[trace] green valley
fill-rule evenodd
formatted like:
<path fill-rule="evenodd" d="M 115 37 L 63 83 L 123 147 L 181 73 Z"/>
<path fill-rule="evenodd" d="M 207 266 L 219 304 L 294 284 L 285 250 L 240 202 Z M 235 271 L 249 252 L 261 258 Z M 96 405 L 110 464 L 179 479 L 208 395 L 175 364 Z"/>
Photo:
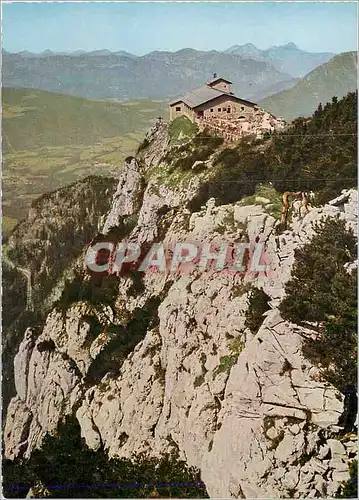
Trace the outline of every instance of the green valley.
<path fill-rule="evenodd" d="M 159 116 L 166 118 L 167 107 L 165 102 L 144 100 L 121 102 L 95 101 L 38 90 L 4 88 L 3 96 L 3 230 L 8 233 L 17 221 L 25 216 L 32 200 L 45 192 L 53 190 L 90 175 L 117 175 L 124 159 L 136 149 L 144 134 Z"/>

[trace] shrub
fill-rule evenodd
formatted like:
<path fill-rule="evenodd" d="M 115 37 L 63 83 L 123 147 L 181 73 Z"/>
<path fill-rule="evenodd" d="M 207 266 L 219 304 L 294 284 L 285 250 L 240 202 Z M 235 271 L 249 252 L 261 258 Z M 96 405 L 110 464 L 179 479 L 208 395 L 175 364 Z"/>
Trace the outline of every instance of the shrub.
<path fill-rule="evenodd" d="M 94 305 L 105 304 L 114 307 L 116 299 L 118 295 L 118 288 L 119 280 L 116 276 L 86 277 L 83 273 L 75 272 L 75 275 L 72 281 L 66 281 L 62 294 L 60 298 L 54 306 L 60 310 L 64 311 L 76 302 L 84 301 Z"/>
<path fill-rule="evenodd" d="M 187 140 L 195 135 L 198 130 L 198 128 L 195 123 L 194 123 L 189 119 L 185 116 L 181 116 L 174 119 L 169 125 L 169 133 L 172 143 L 187 139 Z"/>
<path fill-rule="evenodd" d="M 226 372 L 229 373 L 231 369 L 236 363 L 238 358 L 237 354 L 233 355 L 227 356 L 222 356 L 220 359 L 220 363 L 214 373 L 214 377 L 215 377 L 220 373 Z"/>
<path fill-rule="evenodd" d="M 258 152 L 257 145 L 247 139 L 243 140 L 234 148 L 224 150 L 215 158 L 213 173 L 210 179 L 203 184 L 195 198 L 191 201 L 188 208 L 192 211 L 196 211 L 197 207 L 205 204 L 210 197 L 215 197 L 219 205 L 227 204 L 236 202 L 245 196 L 254 195 L 256 186 L 265 180 L 271 178 L 270 171 L 266 156 Z"/>
<path fill-rule="evenodd" d="M 254 195 L 243 198 L 240 202 L 241 205 L 253 205 L 257 204 L 260 205 L 265 206 L 267 213 L 277 219 L 281 219 L 282 209 L 282 197 L 280 193 L 275 190 L 272 184 L 259 184 L 256 188 Z M 269 200 L 267 209 L 262 201 L 257 201 L 256 197 L 265 198 Z"/>
<path fill-rule="evenodd" d="M 358 487 L 357 483 L 358 473 L 358 465 L 357 458 L 350 463 L 349 469 L 350 479 L 342 484 L 339 489 L 335 497 L 338 498 L 358 498 Z"/>
<path fill-rule="evenodd" d="M 346 231 L 345 222 L 336 217 L 322 220 L 313 227 L 316 233 L 310 242 L 295 251 L 295 261 L 292 273 L 292 278 L 285 286 L 286 295 L 280 307 L 283 317 L 299 324 L 304 321 L 315 322 L 326 321 L 330 315 L 338 316 L 342 311 L 337 308 L 346 308 L 347 301 L 351 296 L 351 287 L 347 286 L 352 283 L 353 277 L 346 272 L 344 265 L 356 259 L 356 241 L 352 231 Z"/>
<path fill-rule="evenodd" d="M 141 308 L 136 307 L 126 322 L 126 326 L 112 324 L 107 327 L 108 333 L 113 334 L 109 342 L 93 361 L 87 373 L 86 378 L 86 382 L 99 382 L 106 373 L 118 373 L 124 361 L 127 357 L 134 349 L 138 343 L 144 339 L 148 330 L 156 327 L 159 323 L 158 312 L 158 308 L 162 299 L 158 296 L 151 296 Z"/>
<path fill-rule="evenodd" d="M 357 93 L 351 92 L 340 100 L 334 97 L 332 101 L 318 108 L 310 119 L 298 118 L 284 131 L 274 134 L 271 146 L 267 152 L 274 164 L 273 179 L 275 188 L 281 192 L 288 191 L 318 191 L 317 200 L 321 203 L 326 202 L 337 195 L 344 188 L 357 185 Z"/>
<path fill-rule="evenodd" d="M 233 355 L 237 356 L 241 353 L 245 346 L 241 335 L 239 335 L 239 336 L 228 342 L 228 344 L 227 344 L 229 349 Z"/>
<path fill-rule="evenodd" d="M 196 161 L 205 162 L 223 142 L 222 138 L 208 135 L 210 134 L 206 130 L 197 134 L 192 140 L 181 146 L 171 150 L 164 158 L 167 163 L 171 164 L 171 170 L 172 172 L 176 170 L 186 171 L 190 170 Z"/>
<path fill-rule="evenodd" d="M 138 154 L 142 151 L 146 149 L 149 145 L 150 144 L 147 138 L 144 138 L 144 139 L 139 145 L 137 149 L 136 154 Z"/>
<path fill-rule="evenodd" d="M 52 498 L 149 498 L 155 493 L 162 497 L 193 498 L 204 498 L 208 497 L 204 486 L 196 469 L 170 455 L 163 456 L 161 459 L 147 458 L 142 454 L 137 456 L 132 460 L 124 459 L 109 459 L 107 454 L 102 448 L 96 452 L 88 448 L 80 434 L 80 427 L 75 417 L 69 417 L 64 423 L 59 425 L 56 437 L 46 434 L 41 449 L 34 450 L 29 459 L 3 460 L 3 487 L 6 498 L 25 498 L 27 491 L 36 484 L 40 484 L 50 492 Z M 174 483 L 174 486 L 165 486 L 169 483 Z"/>
<path fill-rule="evenodd" d="M 269 305 L 270 297 L 261 289 L 253 288 L 250 294 L 249 299 L 249 306 L 246 312 L 245 327 L 249 328 L 252 333 L 255 334 L 257 333 L 264 320 L 263 314 L 269 309 Z"/>

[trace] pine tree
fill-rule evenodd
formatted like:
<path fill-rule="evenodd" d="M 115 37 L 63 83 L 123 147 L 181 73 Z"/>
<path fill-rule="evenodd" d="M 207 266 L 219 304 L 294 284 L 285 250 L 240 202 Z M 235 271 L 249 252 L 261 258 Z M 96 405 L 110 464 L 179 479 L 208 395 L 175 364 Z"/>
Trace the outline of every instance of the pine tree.
<path fill-rule="evenodd" d="M 295 323 L 313 327 L 312 322 L 316 322 L 319 335 L 317 340 L 307 340 L 304 345 L 303 350 L 307 357 L 325 366 L 325 375 L 329 381 L 340 388 L 357 385 L 357 296 L 356 292 L 357 276 L 356 272 L 349 273 L 344 265 L 356 260 L 356 239 L 351 231 L 346 230 L 344 221 L 338 218 L 327 218 L 316 225 L 316 234 L 309 243 L 295 252 L 295 262 L 292 273 L 292 278 L 287 284 L 285 289 L 286 295 L 280 306 L 282 317 Z"/>

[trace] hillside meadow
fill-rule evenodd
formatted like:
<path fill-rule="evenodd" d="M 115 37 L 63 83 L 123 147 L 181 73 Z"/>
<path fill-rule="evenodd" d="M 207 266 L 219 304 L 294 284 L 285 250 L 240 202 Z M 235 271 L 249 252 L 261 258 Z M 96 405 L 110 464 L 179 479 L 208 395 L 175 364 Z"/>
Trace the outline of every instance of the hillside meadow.
<path fill-rule="evenodd" d="M 3 231 L 8 234 L 14 225 L 25 216 L 32 200 L 44 193 L 53 190 L 90 175 L 117 176 L 125 158 L 135 150 L 143 138 L 144 134 L 160 115 L 167 119 L 167 104 L 162 101 L 141 100 L 122 102 L 94 101 L 65 95 L 36 90 L 3 88 Z"/>

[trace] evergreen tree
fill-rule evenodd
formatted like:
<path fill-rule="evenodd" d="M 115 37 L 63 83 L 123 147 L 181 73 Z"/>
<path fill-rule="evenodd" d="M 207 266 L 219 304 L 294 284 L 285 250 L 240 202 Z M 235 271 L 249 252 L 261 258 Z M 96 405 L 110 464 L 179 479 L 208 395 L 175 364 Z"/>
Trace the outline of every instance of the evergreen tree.
<path fill-rule="evenodd" d="M 357 387 L 357 295 L 356 291 L 357 277 L 357 272 L 349 273 L 344 266 L 356 259 L 356 239 L 351 231 L 346 230 L 344 221 L 338 218 L 327 218 L 316 225 L 316 233 L 310 242 L 295 252 L 295 263 L 293 267 L 292 277 L 285 287 L 286 295 L 280 306 L 282 317 L 298 324 L 303 324 L 313 328 L 312 322 L 317 322 L 318 340 L 307 340 L 304 344 L 303 351 L 307 357 L 325 366 L 325 374 L 328 380 L 340 389 L 347 387 Z"/>

